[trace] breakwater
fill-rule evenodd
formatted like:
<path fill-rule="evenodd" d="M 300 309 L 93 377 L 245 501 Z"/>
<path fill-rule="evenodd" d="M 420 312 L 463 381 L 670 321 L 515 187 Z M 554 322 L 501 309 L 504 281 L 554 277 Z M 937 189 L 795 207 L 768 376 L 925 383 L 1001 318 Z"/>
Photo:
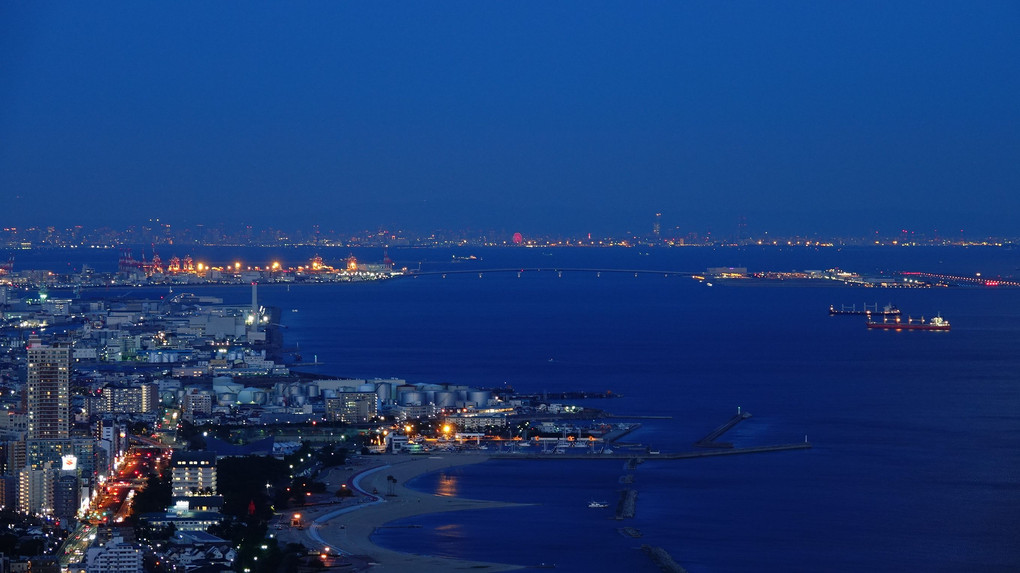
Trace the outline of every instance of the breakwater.
<path fill-rule="evenodd" d="M 734 448 L 733 444 L 728 442 L 717 442 L 719 438 L 742 421 L 751 417 L 751 414 L 747 412 L 740 412 L 738 409 L 738 413 L 726 422 L 693 444 L 697 447 L 712 448 Z"/>
<path fill-rule="evenodd" d="M 650 559 L 665 573 L 687 573 L 686 569 L 681 566 L 661 547 L 644 544 L 641 548 Z"/>
<path fill-rule="evenodd" d="M 621 491 L 619 500 L 617 505 L 615 517 L 617 520 L 621 520 L 634 517 L 636 512 L 637 491 L 629 488 Z"/>
<path fill-rule="evenodd" d="M 636 455 L 632 453 L 586 454 L 496 453 L 489 456 L 495 459 L 561 460 L 575 460 L 579 459 L 596 460 L 614 459 L 619 460 L 676 460 L 728 455 L 736 455 L 808 449 L 812 447 L 810 442 L 724 449 L 714 449 L 697 451 Z"/>

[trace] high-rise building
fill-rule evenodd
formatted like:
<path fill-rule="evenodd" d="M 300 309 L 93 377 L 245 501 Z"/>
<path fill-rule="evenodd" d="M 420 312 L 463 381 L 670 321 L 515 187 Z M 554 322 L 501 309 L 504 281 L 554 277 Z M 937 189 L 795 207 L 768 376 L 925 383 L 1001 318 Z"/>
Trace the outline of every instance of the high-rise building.
<path fill-rule="evenodd" d="M 53 491 L 53 515 L 62 518 L 69 518 L 74 517 L 78 509 L 79 503 L 79 481 L 75 472 L 64 472 L 62 471 L 57 473 L 57 477 L 54 481 Z"/>
<path fill-rule="evenodd" d="M 155 411 L 159 402 L 158 385 L 149 383 L 143 383 L 138 386 L 121 387 L 110 385 L 102 389 L 102 411 L 106 413 L 149 413 Z"/>
<path fill-rule="evenodd" d="M 69 437 L 70 395 L 69 387 L 70 377 L 70 348 L 66 346 L 44 346 L 37 337 L 31 337 L 27 350 L 28 365 L 27 372 L 27 398 L 26 402 L 29 419 L 28 438 L 33 439 L 63 439 Z"/>
<path fill-rule="evenodd" d="M 17 512 L 31 514 L 51 514 L 53 506 L 54 483 L 58 472 L 48 467 L 36 470 L 26 466 L 19 472 Z"/>
<path fill-rule="evenodd" d="M 174 497 L 201 496 L 216 495 L 217 491 L 216 472 L 217 474 L 216 454 L 209 452 L 194 452 L 175 450 L 170 461 L 172 472 L 172 491 Z"/>
<path fill-rule="evenodd" d="M 331 421 L 339 421 L 347 423 L 355 423 L 366 422 L 377 416 L 378 408 L 378 395 L 373 392 L 342 392 L 336 397 L 326 398 L 326 420 Z"/>

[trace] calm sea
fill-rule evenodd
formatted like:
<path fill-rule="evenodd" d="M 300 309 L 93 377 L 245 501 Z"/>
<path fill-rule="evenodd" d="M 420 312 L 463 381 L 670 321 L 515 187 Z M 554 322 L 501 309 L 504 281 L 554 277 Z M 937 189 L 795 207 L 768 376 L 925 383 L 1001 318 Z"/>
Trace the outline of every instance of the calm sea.
<path fill-rule="evenodd" d="M 741 446 L 812 440 L 812 450 L 693 460 L 647 462 L 633 471 L 638 497 L 636 518 L 619 523 L 609 509 L 588 509 L 589 500 L 615 501 L 625 469 L 616 461 L 495 461 L 422 477 L 412 485 L 422 490 L 534 504 L 505 509 L 420 516 L 397 523 L 423 527 L 382 529 L 374 538 L 381 545 L 412 552 L 524 564 L 555 563 L 558 571 L 657 571 L 639 549 L 642 543 L 664 547 L 691 573 L 825 571 L 1018 571 L 1020 562 L 1020 291 L 977 288 L 887 290 L 840 287 L 710 287 L 692 280 L 652 274 L 572 272 L 476 273 L 489 268 L 602 268 L 700 271 L 709 266 L 747 266 L 754 270 L 822 269 L 836 266 L 860 272 L 894 269 L 985 275 L 1016 275 L 1020 253 L 998 249 L 775 249 L 565 250 L 513 249 L 464 251 L 390 250 L 396 262 L 427 270 L 470 271 L 369 284 L 259 288 L 263 303 L 283 307 L 287 341 L 322 363 L 318 371 L 353 377 L 396 377 L 418 382 L 513 386 L 521 391 L 611 390 L 625 397 L 588 403 L 618 414 L 670 416 L 664 420 L 649 420 L 629 438 L 663 451 L 683 450 L 741 408 L 754 415 L 725 436 Z M 953 323 L 950 332 L 869 332 L 859 317 L 828 317 L 829 304 L 893 303 L 913 316 L 941 314 Z M 227 302 L 244 302 L 251 294 L 246 287 L 218 287 Z M 621 525 L 641 530 L 640 540 L 621 536 Z M 45 267 L 19 252 L 20 268 Z M 382 259 L 382 251 L 358 250 L 359 259 Z M 481 260 L 453 262 L 450 255 L 477 255 Z M 294 250 L 291 265 L 312 252 Z M 349 252 L 319 253 L 336 259 Z"/>

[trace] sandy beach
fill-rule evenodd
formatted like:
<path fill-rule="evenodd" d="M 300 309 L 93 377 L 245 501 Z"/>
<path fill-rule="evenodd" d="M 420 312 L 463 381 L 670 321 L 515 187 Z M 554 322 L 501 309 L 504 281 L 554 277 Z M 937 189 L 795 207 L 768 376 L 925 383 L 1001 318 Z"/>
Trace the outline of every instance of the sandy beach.
<path fill-rule="evenodd" d="M 365 570 L 393 572 L 437 572 L 462 570 L 507 571 L 523 568 L 526 564 L 507 564 L 470 561 L 433 556 L 403 553 L 379 547 L 371 542 L 370 537 L 377 528 L 393 521 L 417 515 L 442 512 L 512 506 L 517 504 L 426 494 L 405 487 L 407 481 L 419 475 L 450 467 L 485 462 L 488 455 L 473 453 L 452 453 L 438 456 L 402 455 L 367 456 L 360 459 L 362 465 L 351 468 L 334 468 L 319 479 L 327 484 L 327 493 L 312 497 L 308 506 L 289 510 L 278 518 L 282 528 L 275 531 L 281 542 L 298 542 L 310 547 L 330 547 L 330 553 L 343 552 L 342 562 L 351 564 L 345 570 Z M 344 483 L 354 486 L 357 496 L 335 504 L 334 492 Z M 303 530 L 290 527 L 291 515 L 299 513 L 305 526 Z M 391 482 L 390 475 L 397 481 Z"/>

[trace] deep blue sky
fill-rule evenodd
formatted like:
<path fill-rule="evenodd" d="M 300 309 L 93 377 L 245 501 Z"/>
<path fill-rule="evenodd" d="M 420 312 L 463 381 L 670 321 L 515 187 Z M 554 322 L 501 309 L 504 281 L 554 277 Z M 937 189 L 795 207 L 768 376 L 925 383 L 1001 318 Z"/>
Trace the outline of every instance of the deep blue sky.
<path fill-rule="evenodd" d="M 157 216 L 174 223 L 247 222 L 289 228 L 314 224 L 336 229 L 469 227 L 544 232 L 648 230 L 655 212 L 662 211 L 664 225 L 732 234 L 742 214 L 753 232 L 847 232 L 902 228 L 1020 235 L 1020 2 L 972 2 L 295 2 L 49 3 L 12 0 L 0 6 L 0 225 L 133 224 Z"/>

